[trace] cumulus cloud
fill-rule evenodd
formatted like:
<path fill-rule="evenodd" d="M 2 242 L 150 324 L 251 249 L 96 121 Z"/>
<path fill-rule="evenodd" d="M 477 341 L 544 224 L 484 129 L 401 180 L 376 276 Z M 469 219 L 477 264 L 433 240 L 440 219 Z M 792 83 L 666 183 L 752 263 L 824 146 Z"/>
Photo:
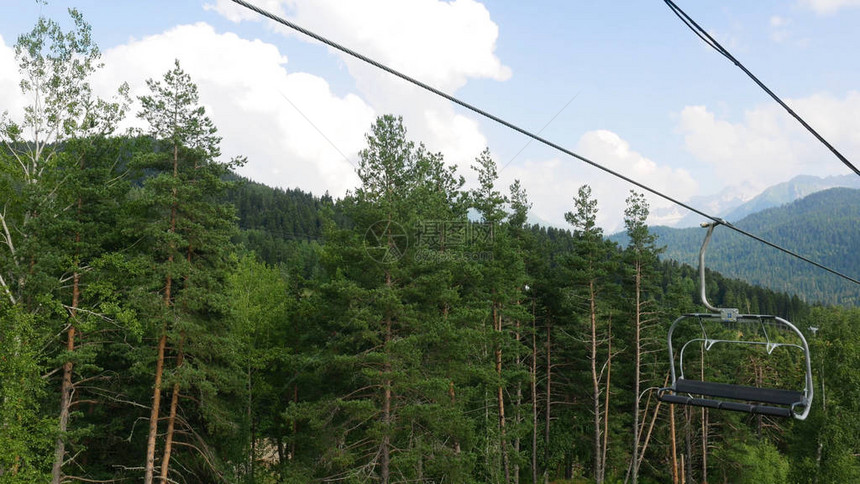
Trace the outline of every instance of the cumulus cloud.
<path fill-rule="evenodd" d="M 572 209 L 572 200 L 581 184 L 591 185 L 593 195 L 598 202 L 598 223 L 608 234 L 623 229 L 623 212 L 630 189 L 642 190 L 574 159 L 553 159 L 546 160 L 529 160 L 520 166 L 512 166 L 505 170 L 504 175 L 522 180 L 533 202 L 533 211 L 536 217 L 559 226 L 565 226 L 564 213 Z M 596 130 L 585 133 L 578 141 L 575 151 L 614 171 L 622 173 L 644 184 L 680 200 L 686 200 L 699 191 L 699 185 L 686 170 L 659 164 L 631 148 L 630 144 L 616 133 L 606 130 Z M 649 223 L 655 224 L 671 222 L 653 216 L 654 212 L 668 213 L 665 209 L 672 207 L 671 203 L 650 194 L 646 194 L 652 213 Z M 678 212 L 675 217 L 682 216 Z"/>
<path fill-rule="evenodd" d="M 774 104 L 766 104 L 747 111 L 739 123 L 719 118 L 704 106 L 686 106 L 680 114 L 680 128 L 684 134 L 686 149 L 697 158 L 710 165 L 716 177 L 728 184 L 736 184 L 740 181 L 748 181 L 759 189 L 787 180 L 799 174 L 808 173 L 824 176 L 846 173 L 847 168 L 781 108 Z M 824 93 L 786 102 L 827 140 L 835 146 L 849 159 L 860 158 L 860 93 L 851 91 L 843 99 Z"/>
<path fill-rule="evenodd" d="M 434 0 L 370 0 L 345 2 L 336 0 L 268 0 L 254 2 L 259 6 L 289 19 L 404 73 L 444 91 L 453 92 L 465 85 L 470 79 L 507 80 L 512 72 L 493 54 L 499 31 L 485 6 L 473 0 L 456 0 L 449 2 Z M 423 140 L 431 150 L 444 152 L 447 160 L 464 164 L 476 156 L 487 143 L 476 121 L 458 112 L 448 103 L 382 71 L 345 55 L 331 51 L 340 58 L 355 81 L 360 94 L 378 113 L 389 112 L 402 115 L 413 138 Z M 234 21 L 262 19 L 259 15 L 250 16 L 240 11 L 228 0 L 217 0 L 207 7 Z M 268 26 L 287 35 L 297 35 L 291 31 L 267 21 Z M 312 41 L 301 35 L 302 40 Z"/>
<path fill-rule="evenodd" d="M 498 35 L 498 27 L 490 18 L 488 10 L 481 4 L 472 0 L 456 0 L 452 2 L 433 0 L 371 0 L 344 2 L 337 0 L 259 0 L 253 3 L 262 8 L 283 16 L 289 11 L 289 18 L 304 27 L 327 36 L 396 69 L 425 81 L 442 90 L 455 90 L 464 85 L 469 78 L 507 79 L 512 74 L 493 53 Z M 217 0 L 216 4 L 209 4 L 206 8 L 215 10 L 233 21 L 260 19 L 259 15 L 228 0 Z"/>
<path fill-rule="evenodd" d="M 22 112 L 25 105 L 25 100 L 19 89 L 20 77 L 18 74 L 18 67 L 14 55 L 14 49 L 6 44 L 2 36 L 0 36 L 0 115 L 6 110 L 13 119 L 17 119 L 17 114 Z"/>
<path fill-rule="evenodd" d="M 832 14 L 843 8 L 857 7 L 860 6 L 860 0 L 800 0 L 800 4 L 809 8 L 819 14 L 824 15 Z"/>
<path fill-rule="evenodd" d="M 339 196 L 357 183 L 353 165 L 343 157 L 355 161 L 357 152 L 364 146 L 363 134 L 370 126 L 375 116 L 374 110 L 354 94 L 335 96 L 324 79 L 307 73 L 286 71 L 287 58 L 273 45 L 257 40 L 245 40 L 231 33 L 219 33 L 205 23 L 175 27 L 165 32 L 109 49 L 103 53 L 105 66 L 93 83 L 104 96 L 125 80 L 129 83 L 135 96 L 147 93 L 145 78 L 160 79 L 173 65 L 174 59 L 179 59 L 183 68 L 198 85 L 201 101 L 223 137 L 222 150 L 225 156 L 245 155 L 250 159 L 242 174 L 272 186 L 290 187 L 297 186 L 320 194 L 327 190 Z"/>

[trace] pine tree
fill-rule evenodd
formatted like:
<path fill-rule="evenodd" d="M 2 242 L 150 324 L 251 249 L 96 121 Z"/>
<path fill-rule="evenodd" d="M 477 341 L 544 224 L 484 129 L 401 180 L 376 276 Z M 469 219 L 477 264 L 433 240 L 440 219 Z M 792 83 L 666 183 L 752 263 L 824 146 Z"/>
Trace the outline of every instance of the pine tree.
<path fill-rule="evenodd" d="M 217 200 L 227 186 L 224 178 L 231 168 L 243 161 L 220 162 L 216 129 L 199 104 L 197 88 L 176 60 L 173 70 L 166 72 L 162 81 L 147 80 L 151 94 L 140 97 L 142 109 L 138 116 L 147 122 L 153 150 L 138 157 L 134 166 L 151 171 L 138 195 L 140 218 L 133 221 L 132 231 L 144 225 L 145 255 L 152 258 L 156 271 L 153 275 L 162 282 L 151 289 L 161 300 L 161 310 L 152 309 L 157 342 L 152 402 L 147 443 L 144 483 L 152 482 L 155 470 L 155 456 L 164 372 L 169 341 L 175 354 L 175 366 L 168 376 L 172 385 L 160 474 L 162 481 L 168 478 L 178 419 L 177 413 L 180 391 L 193 392 L 200 399 L 206 399 L 206 406 L 195 409 L 197 416 L 214 428 L 229 426 L 213 397 L 234 369 L 228 352 L 217 352 L 217 344 L 231 345 L 226 317 L 228 309 L 224 281 L 230 269 L 231 237 L 235 229 L 234 208 Z M 195 442 L 194 448 L 214 474 L 220 472 L 212 461 L 212 451 L 206 443 Z M 193 427 L 203 423 L 182 419 L 184 431 L 204 432 Z"/>
<path fill-rule="evenodd" d="M 634 364 L 633 387 L 634 408 L 633 413 L 633 452 L 630 467 L 634 484 L 638 482 L 640 459 L 640 395 L 642 378 L 643 328 L 650 322 L 653 309 L 649 311 L 647 306 L 653 306 L 653 275 L 658 255 L 662 250 L 656 246 L 656 236 L 651 233 L 646 223 L 649 212 L 649 207 L 644 195 L 631 190 L 631 195 L 627 198 L 624 221 L 630 241 L 626 251 L 632 281 L 633 299 L 632 311 Z"/>
<path fill-rule="evenodd" d="M 574 301 L 574 311 L 584 313 L 589 322 L 587 332 L 592 394 L 593 434 L 592 445 L 594 478 L 597 483 L 603 482 L 606 468 L 603 445 L 604 437 L 604 421 L 607 417 L 609 407 L 601 405 L 601 393 L 605 390 L 607 402 L 609 401 L 609 388 L 601 390 L 601 383 L 604 378 L 604 371 L 609 371 L 610 350 L 602 351 L 600 347 L 607 341 L 603 326 L 599 321 L 606 311 L 601 307 L 604 303 L 603 293 L 608 291 L 608 275 L 614 262 L 607 244 L 603 240 L 602 229 L 596 225 L 597 201 L 592 198 L 590 186 L 583 185 L 574 199 L 574 210 L 565 214 L 565 220 L 574 227 L 575 247 L 567 264 L 570 275 L 570 287 Z M 601 363 L 601 353 L 605 354 L 605 361 Z"/>
<path fill-rule="evenodd" d="M 517 238 L 525 221 L 528 204 L 524 191 L 514 186 L 513 213 L 507 213 L 505 205 L 510 201 L 495 188 L 498 178 L 496 164 L 487 148 L 477 159 L 473 169 L 478 173 L 479 186 L 471 192 L 472 205 L 482 217 L 481 223 L 485 229 L 491 231 L 492 236 L 483 240 L 479 247 L 493 256 L 476 266 L 481 278 L 481 284 L 476 289 L 475 302 L 483 306 L 492 324 L 492 332 L 487 335 L 492 348 L 493 360 L 496 381 L 493 388 L 497 421 L 497 443 L 500 462 L 498 468 L 504 482 L 510 482 L 512 477 L 511 445 L 519 431 L 513 435 L 508 423 L 507 410 L 511 406 L 506 400 L 507 386 L 514 374 L 519 379 L 528 373 L 516 365 L 522 363 L 521 355 L 528 351 L 522 341 L 517 339 L 516 322 L 528 321 L 530 314 L 520 303 L 525 299 L 524 292 L 527 281 L 521 242 Z M 496 476 L 495 466 L 489 463 L 490 455 L 486 455 L 489 476 Z M 493 435 L 487 428 L 487 438 Z M 488 449 L 493 449 L 494 445 L 488 445 Z"/>

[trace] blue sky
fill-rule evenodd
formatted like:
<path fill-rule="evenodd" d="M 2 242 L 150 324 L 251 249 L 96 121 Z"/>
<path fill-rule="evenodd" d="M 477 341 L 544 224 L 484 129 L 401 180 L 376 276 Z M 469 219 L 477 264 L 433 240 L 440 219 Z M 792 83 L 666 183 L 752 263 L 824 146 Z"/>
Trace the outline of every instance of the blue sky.
<path fill-rule="evenodd" d="M 574 0 L 533 2 L 456 0 L 253 0 L 258 4 L 535 132 L 556 116 L 540 135 L 685 201 L 715 194 L 748 199 L 767 187 L 800 174 L 839 175 L 851 172 L 801 128 L 739 70 L 696 38 L 660 0 L 599 2 Z M 373 117 L 386 113 L 402 114 L 411 135 L 468 173 L 470 163 L 487 145 L 501 167 L 502 186 L 520 178 L 533 201 L 533 219 L 563 226 L 563 214 L 580 184 L 590 184 L 600 203 L 600 222 L 608 232 L 619 229 L 628 186 L 576 161 L 532 142 L 522 136 L 433 97 L 264 20 L 227 0 L 61 1 L 5 0 L 0 26 L 0 109 L 15 115 L 27 101 L 16 94 L 11 46 L 42 14 L 68 24 L 65 8 L 77 7 L 91 24 L 106 65 L 93 84 L 106 97 L 121 81 L 128 81 L 134 94 L 144 94 L 144 78 L 160 77 L 177 57 L 200 86 L 201 98 L 224 138 L 224 155 L 246 154 L 250 160 L 242 173 L 265 184 L 341 195 L 356 184 L 354 165 Z M 694 18 L 856 164 L 860 164 L 860 30 L 860 0 L 720 1 L 677 2 Z M 652 197 L 652 223 L 669 223 L 684 214 Z"/>

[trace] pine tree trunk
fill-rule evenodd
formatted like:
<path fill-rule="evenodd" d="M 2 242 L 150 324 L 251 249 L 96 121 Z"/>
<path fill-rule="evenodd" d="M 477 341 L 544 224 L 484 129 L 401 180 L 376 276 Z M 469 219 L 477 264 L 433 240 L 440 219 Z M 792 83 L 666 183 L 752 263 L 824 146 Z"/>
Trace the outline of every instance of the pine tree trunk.
<path fill-rule="evenodd" d="M 58 430 L 59 434 L 55 445 L 55 455 L 52 472 L 52 484 L 60 484 L 62 477 L 62 467 L 65 456 L 65 434 L 68 428 L 68 423 L 74 388 L 72 383 L 73 371 L 73 363 L 70 358 L 63 364 L 63 376 L 61 386 L 61 400 Z M 75 351 L 76 321 L 77 311 L 80 300 L 80 274 L 79 269 L 80 265 L 78 247 L 81 241 L 81 232 L 75 231 L 75 271 L 73 275 L 72 300 L 70 312 L 70 324 L 67 334 L 67 349 L 69 353 Z M 78 197 L 76 211 L 78 220 L 83 207 L 83 199 Z M 84 170 L 84 159 L 80 158 L 79 170 Z M 10 237 L 7 232 L 6 238 Z"/>
<path fill-rule="evenodd" d="M 603 441 L 601 462 L 602 464 L 600 476 L 601 481 L 605 480 L 608 447 L 609 427 L 609 413 L 611 374 L 612 352 L 611 314 L 610 316 L 608 326 L 607 375 L 605 388 L 604 417 L 604 424 Z"/>
<path fill-rule="evenodd" d="M 600 395 L 599 379 L 597 369 L 597 328 L 594 280 L 589 280 L 590 326 L 591 339 L 590 356 L 593 398 L 593 409 L 594 429 L 593 433 L 594 443 L 594 452 L 593 456 L 594 464 L 594 473 L 596 484 L 602 484 L 602 471 L 601 426 Z"/>
<path fill-rule="evenodd" d="M 702 407 L 701 412 L 702 440 L 702 484 L 707 484 L 708 478 L 707 470 L 708 450 L 708 415 L 707 408 Z M 701 353 L 701 372 L 700 377 L 703 382 L 704 380 L 704 367 L 705 363 L 704 358 L 704 350 Z"/>
<path fill-rule="evenodd" d="M 73 391 L 72 377 L 73 369 L 73 363 L 70 358 L 63 364 L 63 376 L 61 386 L 61 396 L 58 435 L 55 446 L 55 451 L 51 484 L 60 484 L 62 479 L 62 467 L 65 457 L 65 434 L 67 430 Z M 70 311 L 70 326 L 67 332 L 67 351 L 71 353 L 75 350 L 76 324 L 76 317 L 80 293 L 80 273 L 75 272 L 73 276 L 72 305 Z M 80 234 L 76 234 L 76 242 L 80 242 Z"/>
<path fill-rule="evenodd" d="M 498 412 L 499 418 L 500 440 L 504 474 L 506 483 L 510 482 L 510 472 L 506 438 L 506 426 L 503 387 L 501 382 L 502 374 L 502 350 L 499 342 L 497 343 L 495 351 L 495 363 L 497 375 L 499 379 L 499 383 L 497 387 Z M 496 333 L 501 333 L 502 329 L 502 319 L 495 304 L 493 310 L 493 316 Z"/>
<path fill-rule="evenodd" d="M 163 369 L 164 357 L 167 336 L 166 333 L 166 327 L 164 327 L 158 344 L 158 348 L 153 396 L 147 445 L 147 452 L 145 468 L 144 484 L 152 484 L 154 471 L 155 451 L 158 421 L 159 416 L 161 391 L 161 385 Z"/>
<path fill-rule="evenodd" d="M 522 387 L 521 382 L 517 382 L 515 413 L 515 428 L 519 428 L 522 420 L 521 412 L 522 396 Z M 519 465 L 518 460 L 514 462 L 513 469 L 513 478 L 514 484 L 519 484 Z M 513 447 L 515 456 L 518 456 L 520 452 L 520 441 L 519 432 L 516 433 Z M 516 330 L 515 339 L 519 345 L 521 339 L 520 330 L 520 322 L 516 320 Z M 518 355 L 517 360 L 517 367 L 519 368 L 522 364 L 522 359 Z"/>
<path fill-rule="evenodd" d="M 640 316 L 641 304 L 640 300 L 641 280 L 641 267 L 638 260 L 635 265 L 635 310 L 634 333 L 635 366 L 634 379 L 634 395 L 633 448 L 632 471 L 632 480 L 633 484 L 638 484 L 639 438 L 639 402 L 641 366 L 640 327 Z"/>
<path fill-rule="evenodd" d="M 675 409 L 674 404 L 669 404 L 670 412 L 670 429 L 672 470 L 673 484 L 678 484 L 679 479 L 678 472 L 676 437 L 675 414 Z"/>
<path fill-rule="evenodd" d="M 532 414 L 532 451 L 531 455 L 532 477 L 532 483 L 537 484 L 538 480 L 537 447 L 538 423 L 538 407 L 537 384 L 537 356 L 535 302 L 533 299 L 533 310 L 532 319 L 533 323 L 532 332 L 532 356 L 530 382 L 531 386 Z"/>
<path fill-rule="evenodd" d="M 685 429 L 685 455 L 682 461 L 683 475 L 685 476 L 682 481 L 688 479 L 692 480 L 693 476 L 692 467 L 692 459 L 693 445 L 691 417 L 690 407 L 685 405 L 684 407 Z"/>
<path fill-rule="evenodd" d="M 180 384 L 177 380 L 173 386 L 171 398 L 165 444 L 161 469 L 160 478 L 162 482 L 167 482 L 169 467 L 171 456 L 177 407 L 180 390 Z M 182 332 L 179 343 L 176 367 L 177 371 L 182 367 L 184 355 L 183 348 L 186 333 Z"/>
<path fill-rule="evenodd" d="M 686 478 L 687 472 L 686 474 L 685 458 L 685 454 L 682 453 L 680 457 L 680 472 L 681 470 L 680 480 L 681 484 L 685 484 L 686 482 Z"/>
<path fill-rule="evenodd" d="M 658 400 L 655 406 L 651 421 L 647 432 L 645 438 L 640 454 L 639 463 L 638 465 L 641 466 L 641 462 L 644 460 L 644 456 L 649 444 L 652 433 L 656 423 L 657 418 L 659 415 L 659 410 L 662 404 L 662 401 Z M 669 376 L 668 373 L 663 386 L 665 388 L 668 384 Z M 646 407 L 645 417 L 643 419 L 643 426 L 644 424 L 644 419 L 647 418 L 647 405 Z M 649 403 L 650 401 L 650 395 L 649 397 Z"/>
<path fill-rule="evenodd" d="M 158 345 L 154 387 L 149 429 L 145 467 L 144 484 L 152 484 L 154 472 L 155 451 L 160 408 L 161 386 L 164 362 L 164 356 L 167 338 L 168 323 L 164 320 Z M 170 243 L 167 265 L 168 271 L 166 278 L 164 301 L 167 308 L 172 307 L 172 274 L 174 258 L 174 245 Z M 176 232 L 177 204 L 177 190 L 174 186 L 172 190 L 172 197 L 173 201 L 171 205 L 170 222 L 168 231 L 172 234 Z M 173 144 L 173 178 L 178 179 L 178 144 Z"/>
<path fill-rule="evenodd" d="M 383 417 L 384 433 L 382 437 L 381 448 L 381 467 L 380 471 L 382 484 L 389 484 L 390 474 L 390 439 L 391 399 L 391 380 L 385 380 L 384 385 Z M 386 364 L 386 373 L 390 372 L 390 365 Z"/>
<path fill-rule="evenodd" d="M 551 323 L 548 319 L 547 326 L 546 353 L 546 376 L 547 380 L 546 399 L 546 412 L 545 433 L 544 437 L 545 441 L 545 462 L 549 463 L 550 451 L 551 409 L 551 403 L 552 399 L 551 386 L 551 327 Z M 549 484 L 549 468 L 544 468 L 544 482 Z"/>
<path fill-rule="evenodd" d="M 380 472 L 382 484 L 389 484 L 390 476 L 390 453 L 391 415 L 392 383 L 390 376 L 392 369 L 390 362 L 390 344 L 392 337 L 392 321 L 390 315 L 386 317 L 384 329 L 384 342 L 385 362 L 383 366 L 383 372 L 386 378 L 383 382 L 383 406 L 382 413 L 383 433 L 381 441 L 380 458 Z M 392 288 L 393 282 L 390 271 L 386 269 L 385 274 L 385 283 L 388 288 Z M 386 234 L 389 248 L 393 245 L 392 235 L 389 229 Z M 388 217 L 388 227 L 391 227 L 392 217 L 390 211 Z"/>

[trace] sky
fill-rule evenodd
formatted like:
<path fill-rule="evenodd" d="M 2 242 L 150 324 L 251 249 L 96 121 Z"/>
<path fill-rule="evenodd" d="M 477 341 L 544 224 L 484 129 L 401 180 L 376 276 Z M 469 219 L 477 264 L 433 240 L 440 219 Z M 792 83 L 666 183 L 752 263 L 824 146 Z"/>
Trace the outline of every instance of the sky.
<path fill-rule="evenodd" d="M 828 176 L 852 173 L 736 67 L 699 40 L 660 0 L 585 1 L 437 0 L 248 0 L 257 5 L 686 203 L 703 203 L 704 197 L 750 199 L 766 188 L 801 174 Z M 520 179 L 532 204 L 531 220 L 561 227 L 579 186 L 589 184 L 599 204 L 598 222 L 608 234 L 623 229 L 623 210 L 631 185 L 332 49 L 227 0 L 47 0 L 0 0 L 0 110 L 16 117 L 29 102 L 20 92 L 13 47 L 18 36 L 32 29 L 40 14 L 70 26 L 67 8 L 76 7 L 92 26 L 105 65 L 92 80 L 97 93 L 109 98 L 123 81 L 129 83 L 133 97 L 146 94 L 146 78 L 160 79 L 177 58 L 199 87 L 200 99 L 220 132 L 224 157 L 247 156 L 241 175 L 271 186 L 342 196 L 359 184 L 354 170 L 374 118 L 389 113 L 402 116 L 409 136 L 458 167 L 470 185 L 476 182 L 470 166 L 483 149 L 488 147 L 499 166 L 500 189 Z M 860 161 L 860 0 L 675 0 L 679 5 L 857 166 Z M 687 212 L 649 194 L 653 224 L 671 224 Z M 132 115 L 123 127 L 142 126 Z"/>

